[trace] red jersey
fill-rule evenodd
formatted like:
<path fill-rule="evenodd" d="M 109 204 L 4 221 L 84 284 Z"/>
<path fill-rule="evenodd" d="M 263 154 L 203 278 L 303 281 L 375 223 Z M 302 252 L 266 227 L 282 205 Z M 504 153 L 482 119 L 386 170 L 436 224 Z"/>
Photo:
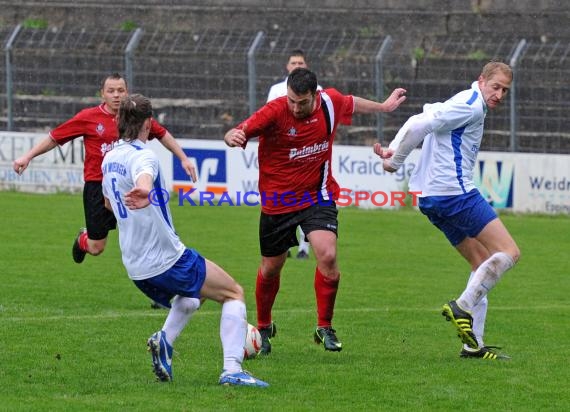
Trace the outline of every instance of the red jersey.
<path fill-rule="evenodd" d="M 76 114 L 74 117 L 54 128 L 50 133 L 51 138 L 58 144 L 62 145 L 76 138 L 83 136 L 85 150 L 84 173 L 84 181 L 101 182 L 103 178 L 101 168 L 104 155 L 113 148 L 114 143 L 118 140 L 118 128 L 116 122 L 116 115 L 107 111 L 103 103 L 98 106 L 85 109 Z M 166 129 L 153 119 L 151 128 L 149 138 L 162 138 L 166 133 Z"/>
<path fill-rule="evenodd" d="M 259 187 L 263 212 L 269 214 L 280 214 L 300 210 L 321 202 L 338 199 L 339 187 L 332 174 L 331 162 L 333 142 L 338 124 L 351 124 L 354 107 L 353 97 L 343 95 L 335 89 L 327 89 L 316 93 L 316 108 L 307 118 L 296 119 L 289 110 L 286 96 L 271 101 L 238 126 L 240 128 L 247 123 L 246 134 L 247 139 L 259 136 L 258 158 L 259 162 Z"/>

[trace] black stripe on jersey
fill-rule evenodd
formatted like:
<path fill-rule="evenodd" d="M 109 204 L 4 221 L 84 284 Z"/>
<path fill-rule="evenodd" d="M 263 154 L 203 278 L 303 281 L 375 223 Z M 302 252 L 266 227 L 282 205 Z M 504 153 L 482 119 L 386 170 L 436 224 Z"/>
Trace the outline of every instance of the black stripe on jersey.
<path fill-rule="evenodd" d="M 332 100 L 330 98 L 325 92 L 321 92 L 321 105 L 325 118 L 327 129 L 327 135 L 330 136 L 333 130 L 333 120 L 332 116 L 334 116 L 334 109 L 332 104 Z M 333 111 L 331 115 L 331 110 Z"/>
<path fill-rule="evenodd" d="M 327 104 L 323 102 L 322 107 L 325 117 L 327 129 L 327 135 L 329 135 L 330 136 L 332 132 L 331 128 L 330 115 L 328 109 Z"/>
<path fill-rule="evenodd" d="M 317 190 L 317 195 L 319 199 L 330 200 L 329 194 L 327 190 L 327 181 L 330 174 L 330 165 L 328 160 L 321 165 L 320 174 L 320 179 L 319 186 Z"/>

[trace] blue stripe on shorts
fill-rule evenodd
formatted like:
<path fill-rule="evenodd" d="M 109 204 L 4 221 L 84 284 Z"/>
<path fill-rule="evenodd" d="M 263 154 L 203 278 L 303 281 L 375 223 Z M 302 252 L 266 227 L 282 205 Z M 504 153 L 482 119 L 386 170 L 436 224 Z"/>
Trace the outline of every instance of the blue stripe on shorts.
<path fill-rule="evenodd" d="M 200 292 L 206 277 L 206 269 L 205 260 L 199 253 L 192 249 L 186 249 L 183 254 L 179 259 L 170 269 L 159 275 L 143 280 L 134 280 L 135 285 L 147 296 L 154 301 L 166 307 L 171 307 L 170 302 L 173 297 L 177 295 L 193 298 L 200 298 Z"/>
<path fill-rule="evenodd" d="M 456 246 L 467 237 L 476 237 L 488 223 L 497 218 L 497 214 L 489 204 L 481 195 L 477 189 L 473 189 L 468 193 L 459 195 L 447 196 L 433 196 L 423 197 L 419 199 L 419 208 L 423 214 L 425 214 L 432 223 L 442 231 L 453 246 Z"/>

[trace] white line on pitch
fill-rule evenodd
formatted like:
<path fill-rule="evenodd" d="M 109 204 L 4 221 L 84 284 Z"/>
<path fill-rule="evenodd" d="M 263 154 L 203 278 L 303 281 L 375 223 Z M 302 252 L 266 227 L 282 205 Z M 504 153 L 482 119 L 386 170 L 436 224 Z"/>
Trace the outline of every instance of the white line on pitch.
<path fill-rule="evenodd" d="M 7 313 L 0 310 L 0 318 L 4 322 L 36 322 L 66 320 L 114 319 L 125 318 L 166 317 L 167 310 L 157 309 L 152 312 L 142 311 L 118 312 L 112 312 L 81 315 L 57 315 L 35 316 L 3 316 Z M 335 309 L 335 314 L 338 315 L 344 313 L 391 313 L 414 312 L 439 312 L 441 309 L 429 308 L 416 308 L 410 307 L 404 308 L 400 307 L 394 308 L 390 307 L 372 308 L 351 308 Z M 504 311 L 508 312 L 519 311 L 531 312 L 536 311 L 542 311 L 559 310 L 568 311 L 570 306 L 566 305 L 540 305 L 542 306 L 516 307 L 493 306 L 492 311 Z M 271 311 L 275 314 L 295 314 L 314 313 L 316 309 L 279 309 Z M 219 316 L 220 310 L 207 309 L 197 312 L 203 316 Z"/>

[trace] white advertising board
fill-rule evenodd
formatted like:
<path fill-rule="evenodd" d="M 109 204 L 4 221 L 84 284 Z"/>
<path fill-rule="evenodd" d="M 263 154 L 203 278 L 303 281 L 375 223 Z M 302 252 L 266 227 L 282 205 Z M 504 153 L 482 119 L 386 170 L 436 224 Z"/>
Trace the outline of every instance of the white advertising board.
<path fill-rule="evenodd" d="M 181 167 L 180 162 L 156 142 L 150 142 L 151 147 L 159 154 L 162 165 L 170 169 L 172 173 L 165 172 L 166 177 L 172 177 L 172 181 L 166 181 L 167 187 L 172 187 L 183 201 L 189 197 L 207 202 L 215 196 L 227 193 L 227 197 L 219 198 L 214 204 L 230 203 L 228 198 L 236 202 L 247 193 L 248 203 L 254 203 L 254 198 L 259 202 L 258 184 L 259 168 L 257 153 L 258 142 L 249 142 L 246 148 L 228 148 L 222 141 L 188 140 L 181 139 L 179 143 L 196 166 L 199 178 L 195 184 L 191 183 Z M 407 196 L 406 187 L 408 177 L 415 166 L 419 151 L 410 155 L 404 166 L 395 175 L 383 171 L 381 161 L 373 152 L 371 147 L 362 147 L 335 145 L 333 149 L 332 173 L 341 187 L 341 197 L 338 202 L 339 206 L 378 207 L 392 208 L 404 203 L 405 198 L 400 201 L 401 196 Z"/>
<path fill-rule="evenodd" d="M 553 213 L 570 214 L 570 155 L 558 155 L 497 152 L 480 152 L 474 174 L 476 184 L 485 198 L 497 209 L 505 208 L 518 212 Z M 221 141 L 194 139 L 178 139 L 179 143 L 198 168 L 199 180 L 194 183 L 190 182 L 177 159 L 156 141 L 148 144 L 159 156 L 167 185 L 176 194 L 183 193 L 183 199 L 200 199 L 204 202 L 218 202 L 222 199 L 222 204 L 252 204 L 259 200 L 257 183 L 259 171 L 256 141 L 249 142 L 245 150 L 238 148 L 229 148 Z M 83 146 L 80 138 L 34 159 L 27 170 L 20 176 L 13 171 L 11 163 L 47 135 L 37 133 L 0 132 L 0 190 L 13 190 L 46 193 L 61 191 L 81 192 L 83 184 Z M 381 163 L 370 147 L 335 145 L 333 149 L 333 174 L 341 187 L 340 206 L 377 207 L 389 208 L 398 206 L 401 202 L 392 194 L 401 193 L 407 194 L 406 203 L 410 204 L 414 197 L 407 193 L 407 181 L 419 158 L 419 150 L 414 151 L 396 174 L 390 174 L 383 171 Z"/>
<path fill-rule="evenodd" d="M 83 166 L 84 156 L 82 139 L 77 139 L 61 147 L 57 147 L 49 152 L 33 159 L 29 166 L 22 175 L 18 175 L 13 169 L 13 161 L 23 155 L 42 139 L 46 138 L 47 134 L 33 133 L 0 132 L 0 190 L 14 190 L 38 193 L 71 192 L 80 192 L 83 187 Z"/>
<path fill-rule="evenodd" d="M 491 203 L 496 209 L 509 208 L 516 212 L 557 213 L 570 214 L 570 155 L 556 155 L 521 153 L 481 152 L 478 157 L 475 173 L 475 182 L 481 192 Z"/>

